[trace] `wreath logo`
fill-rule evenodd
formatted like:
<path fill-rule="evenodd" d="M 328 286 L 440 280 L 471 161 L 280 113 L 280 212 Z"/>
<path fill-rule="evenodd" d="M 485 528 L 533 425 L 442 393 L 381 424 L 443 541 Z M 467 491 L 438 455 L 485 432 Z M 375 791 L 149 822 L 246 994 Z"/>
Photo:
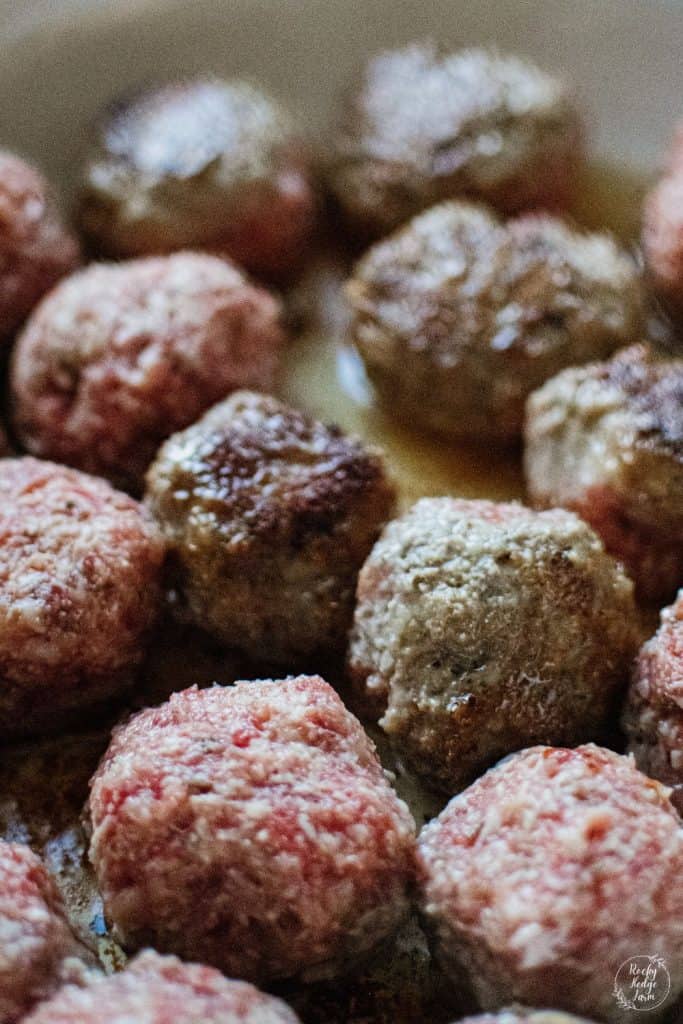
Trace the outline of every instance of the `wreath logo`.
<path fill-rule="evenodd" d="M 665 959 L 658 955 L 642 955 L 632 957 L 622 963 L 615 976 L 613 994 L 615 1001 L 621 1009 L 641 1012 L 657 1009 L 667 1000 L 671 986 L 671 980 Z"/>

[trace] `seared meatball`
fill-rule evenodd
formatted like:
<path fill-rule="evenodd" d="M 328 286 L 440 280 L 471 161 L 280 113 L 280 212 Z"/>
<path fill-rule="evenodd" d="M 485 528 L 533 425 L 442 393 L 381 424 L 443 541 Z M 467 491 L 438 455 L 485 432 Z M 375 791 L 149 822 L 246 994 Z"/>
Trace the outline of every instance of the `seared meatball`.
<path fill-rule="evenodd" d="M 316 652 L 342 647 L 351 619 L 357 574 L 393 507 L 394 490 L 386 478 L 380 452 L 269 397 L 240 391 L 210 411 L 202 420 L 165 442 L 148 474 L 147 500 L 164 533 L 169 548 L 173 581 L 180 595 L 182 613 L 224 643 L 235 646 L 260 659 L 291 664 Z"/>
<path fill-rule="evenodd" d="M 236 268 L 213 256 L 191 253 L 115 264 L 92 265 L 63 283 L 37 308 L 17 342 L 10 372 L 16 432 L 30 452 L 106 476 L 122 486 L 137 486 L 162 440 L 193 421 L 219 399 L 241 386 L 270 387 L 284 338 L 279 322 L 280 305 L 270 294 L 249 284 Z"/>
<path fill-rule="evenodd" d="M 650 282 L 656 292 L 665 303 L 679 314 L 683 313 L 683 125 L 677 133 L 666 171 L 657 185 L 652 190 L 644 202 L 642 244 Z"/>
<path fill-rule="evenodd" d="M 629 749 L 634 755 L 639 768 L 672 788 L 672 800 L 683 815 L 683 589 L 674 604 L 662 612 L 660 629 L 642 648 L 635 668 L 628 702 L 624 715 L 624 727 L 629 739 Z"/>
<path fill-rule="evenodd" d="M 87 952 L 76 939 L 68 926 L 57 890 L 39 858 L 26 846 L 0 841 L 0 1021 L 4 1024 L 15 1024 L 39 1001 L 47 998 L 65 981 L 80 982 L 85 975 Z"/>
<path fill-rule="evenodd" d="M 638 337 L 642 324 L 642 290 L 635 262 L 606 235 L 582 233 L 549 216 L 529 215 L 504 225 L 482 207 L 450 201 L 427 211 L 394 235 L 370 249 L 358 265 L 346 289 L 353 313 L 351 335 L 381 401 L 397 416 L 452 437 L 504 442 L 516 441 L 522 430 L 525 399 L 534 389 L 563 367 L 605 357 Z"/>
<path fill-rule="evenodd" d="M 683 581 L 683 359 L 659 359 L 645 346 L 632 346 L 608 362 L 563 371 L 528 400 L 525 462 L 528 491 L 534 505 L 541 507 L 560 505 L 575 510 L 600 534 L 607 549 L 623 562 L 645 600 L 669 600 Z"/>
<path fill-rule="evenodd" d="M 389 524 L 360 572 L 349 652 L 349 674 L 367 708 L 381 715 L 380 723 L 407 762 L 436 787 L 452 793 L 506 753 L 539 742 L 572 744 L 605 735 L 637 646 L 638 636 L 631 584 L 591 529 L 573 514 L 562 510 L 537 513 L 518 505 L 435 497 L 421 500 L 402 517 Z"/>
<path fill-rule="evenodd" d="M 429 42 L 379 54 L 371 60 L 347 98 L 329 173 L 329 187 L 353 230 L 364 236 L 379 236 L 441 199 L 464 196 L 484 200 L 506 213 L 537 207 L 565 207 L 571 198 L 582 149 L 578 117 L 562 82 L 525 60 L 477 48 L 443 55 Z"/>
<path fill-rule="evenodd" d="M 562 1011 L 550 1010 L 534 1010 L 521 1007 L 514 1007 L 494 1012 L 481 1014 L 463 1019 L 459 1024 L 591 1024 L 584 1019 L 567 1014 Z"/>
<path fill-rule="evenodd" d="M 125 970 L 112 976 L 94 978 L 86 987 L 67 986 L 27 1018 L 23 1024 L 145 1024 L 298 1024 L 298 1018 L 283 1002 L 262 992 L 245 982 L 226 979 L 215 969 L 197 964 L 182 963 L 174 957 L 162 957 L 150 950 L 138 955 Z"/>
<path fill-rule="evenodd" d="M 8 455 L 11 451 L 10 444 L 3 426 L 0 421 L 0 458 Z"/>
<path fill-rule="evenodd" d="M 48 184 L 37 170 L 13 154 L 0 150 L 0 344 L 13 334 L 40 298 L 64 275 L 72 271 L 79 264 L 80 254 L 78 242 L 63 222 Z"/>
<path fill-rule="evenodd" d="M 201 248 L 224 253 L 257 274 L 282 275 L 302 264 L 314 230 L 317 203 L 308 153 L 290 114 L 258 87 L 243 81 L 202 78 L 166 85 L 114 104 L 96 124 L 90 156 L 85 168 L 80 209 L 81 224 L 93 243 L 104 253 L 115 256 L 147 255 L 186 248 Z"/>
<path fill-rule="evenodd" d="M 160 578 L 164 546 L 151 518 L 139 504 L 100 480 L 67 468 L 27 457 L 0 461 L 0 738 L 55 729 L 92 706 L 102 704 L 131 685 L 144 652 L 145 640 L 155 621 L 161 601 Z"/>
<path fill-rule="evenodd" d="M 407 907 L 406 885 L 412 873 L 413 823 L 408 809 L 392 792 L 369 739 L 332 689 L 319 676 L 243 682 L 232 687 L 182 691 L 159 708 L 145 710 L 117 731 L 92 783 L 90 802 L 92 833 L 90 852 L 114 934 L 128 949 L 151 943 L 160 950 L 211 963 L 231 975 L 259 981 L 295 975 L 306 978 L 337 973 L 350 960 L 360 959 L 397 925 Z"/>
<path fill-rule="evenodd" d="M 639 772 L 630 759 L 589 744 L 574 750 L 538 746 L 518 753 L 494 768 L 451 802 L 420 834 L 418 853 L 422 908 L 442 967 L 455 979 L 467 978 L 482 1008 L 492 1010 L 515 1000 L 560 1008 L 609 1022 L 632 1022 L 633 1011 L 621 1009 L 614 995 L 615 977 L 624 963 L 643 955 L 660 955 L 669 971 L 670 991 L 659 1007 L 648 1006 L 650 1019 L 658 1019 L 683 990 L 683 885 L 683 823 L 669 802 L 665 789 Z"/>

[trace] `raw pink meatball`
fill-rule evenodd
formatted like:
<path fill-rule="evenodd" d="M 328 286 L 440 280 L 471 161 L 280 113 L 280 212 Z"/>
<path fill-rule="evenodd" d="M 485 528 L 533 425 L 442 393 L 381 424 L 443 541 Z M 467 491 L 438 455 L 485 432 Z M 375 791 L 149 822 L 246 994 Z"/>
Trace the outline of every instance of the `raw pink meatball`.
<path fill-rule="evenodd" d="M 82 184 L 80 217 L 83 228 L 99 250 L 113 256 L 145 255 L 187 248 L 207 249 L 228 255 L 254 273 L 279 278 L 300 267 L 308 255 L 315 230 L 318 204 L 310 155 L 293 117 L 283 106 L 257 86 L 245 81 L 206 77 L 162 85 L 110 106 L 97 124 Z"/>
<path fill-rule="evenodd" d="M 0 150 L 0 343 L 15 331 L 38 301 L 61 277 L 74 269 L 80 261 L 80 251 L 75 236 L 67 229 L 58 211 L 47 182 L 37 170 L 13 154 Z"/>
<path fill-rule="evenodd" d="M 70 931 L 58 893 L 42 862 L 27 846 L 0 841 L 0 1021 L 4 1024 L 14 1024 L 39 1001 L 48 997 L 65 981 L 81 981 L 85 973 L 84 957 L 90 956 Z"/>
<path fill-rule="evenodd" d="M 36 310 L 18 340 L 11 369 L 11 384 L 16 432 L 30 452 L 106 476 L 124 485 L 137 485 L 161 442 L 174 431 L 188 425 L 210 406 L 238 387 L 266 389 L 271 385 L 283 340 L 279 304 L 269 293 L 250 284 L 233 265 L 210 255 L 184 252 L 170 256 L 113 264 L 92 265 L 56 288 Z"/>
<path fill-rule="evenodd" d="M 661 1005 L 650 1007 L 649 1019 L 658 1019 L 683 990 L 683 823 L 669 801 L 666 789 L 639 772 L 631 759 L 590 744 L 574 749 L 535 747 L 509 757 L 452 800 L 440 816 L 425 827 L 419 839 L 418 860 L 422 905 L 442 965 L 453 978 L 467 978 L 482 1008 L 492 1010 L 515 1001 L 563 1009 L 610 1022 L 632 1021 L 631 1011 L 622 1011 L 614 997 L 615 976 L 632 957 L 660 956 L 668 972 L 668 993 L 661 972 Z"/>
<path fill-rule="evenodd" d="M 164 957 L 147 950 L 138 956 L 124 971 L 109 977 L 96 977 L 85 987 L 67 986 L 25 1020 L 25 1024 L 152 1024 L 298 1024 L 298 1018 L 283 1002 L 261 992 L 248 983 L 227 979 L 215 969 L 197 964 L 183 963 L 174 957 Z"/>
<path fill-rule="evenodd" d="M 624 715 L 624 727 L 629 737 L 629 748 L 641 769 L 672 788 L 672 801 L 683 813 L 683 589 L 674 604 L 662 612 L 660 629 L 643 647 L 635 667 L 628 703 Z"/>
<path fill-rule="evenodd" d="M 27 457 L 0 459 L 0 737 L 54 729 L 88 707 L 104 703 L 131 683 L 143 655 L 146 637 L 156 619 L 161 600 L 160 583 L 163 543 L 151 519 L 141 505 L 101 480 L 61 466 Z"/>
<path fill-rule="evenodd" d="M 182 691 L 160 707 L 143 711 L 118 730 L 93 780 L 90 799 L 92 830 L 90 853 L 114 935 L 130 950 L 149 943 L 162 951 L 213 964 L 230 975 L 264 981 L 284 976 L 317 977 L 338 973 L 348 962 L 363 958 L 377 942 L 392 932 L 407 908 L 406 884 L 411 877 L 414 827 L 408 808 L 393 794 L 369 739 L 332 689 L 320 677 L 304 677 L 239 683 L 232 687 Z"/>

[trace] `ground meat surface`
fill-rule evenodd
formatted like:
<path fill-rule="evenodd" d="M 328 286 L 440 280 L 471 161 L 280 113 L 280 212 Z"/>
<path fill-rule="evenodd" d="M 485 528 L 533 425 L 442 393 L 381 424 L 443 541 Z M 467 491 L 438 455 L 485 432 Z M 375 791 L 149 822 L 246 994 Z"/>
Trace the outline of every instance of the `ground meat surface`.
<path fill-rule="evenodd" d="M 298 1018 L 283 1002 L 263 993 L 247 983 L 228 979 L 215 969 L 197 964 L 184 963 L 172 956 L 160 956 L 151 951 L 146 951 L 135 958 L 125 970 L 110 977 L 93 978 L 85 987 L 67 986 L 27 1018 L 25 1024 L 147 1024 L 297 1024 Z"/>
<path fill-rule="evenodd" d="M 563 83 L 524 59 L 476 48 L 443 55 L 431 42 L 379 54 L 370 61 L 348 94 L 329 169 L 328 184 L 350 227 L 361 236 L 377 236 L 388 232 L 428 206 L 447 198 L 466 196 L 486 201 L 507 214 L 536 207 L 565 207 L 572 195 L 582 151 L 578 117 Z"/>
<path fill-rule="evenodd" d="M 0 738 L 56 729 L 122 692 L 132 683 L 145 650 L 145 643 L 160 610 L 163 542 L 150 516 L 137 502 L 110 487 L 106 482 L 57 465 L 28 457 L 0 459 Z"/>
<path fill-rule="evenodd" d="M 68 926 L 61 901 L 54 884 L 41 861 L 28 846 L 0 841 L 0 1020 L 5 1024 L 16 1024 L 38 1002 L 49 997 L 63 982 L 82 982 L 90 956 L 77 940 Z"/>
<path fill-rule="evenodd" d="M 172 581 L 180 596 L 179 611 L 222 642 L 243 649 L 255 657 L 292 666 L 316 652 L 342 649 L 350 625 L 357 574 L 393 507 L 394 491 L 385 473 L 380 452 L 271 398 L 251 392 L 238 392 L 209 412 L 203 419 L 165 442 L 148 474 L 147 502 L 160 525 L 169 546 Z"/>
<path fill-rule="evenodd" d="M 428 497 L 387 526 L 360 573 L 349 651 L 349 674 L 364 705 L 376 714 L 404 760 L 433 785 L 451 794 L 506 753 L 540 742 L 576 743 L 606 735 L 638 645 L 638 633 L 631 585 L 616 562 L 606 554 L 596 534 L 576 516 L 561 509 L 539 514 L 520 505 Z"/>
<path fill-rule="evenodd" d="M 245 81 L 202 78 L 166 85 L 120 101 L 106 111 L 95 126 L 90 154 L 83 175 L 80 214 L 81 224 L 94 245 L 109 256 L 138 256 L 195 247 L 226 254 L 256 274 L 282 276 L 299 267 L 307 256 L 315 228 L 317 203 L 310 157 L 292 115 L 260 88 Z"/>
<path fill-rule="evenodd" d="M 636 264 L 607 234 L 584 233 L 548 215 L 528 215 L 504 224 L 482 206 L 450 201 L 430 209 L 369 250 L 356 267 L 346 290 L 352 312 L 351 334 L 380 400 L 399 420 L 458 439 L 503 443 L 516 442 L 522 431 L 525 400 L 532 391 L 564 367 L 610 356 L 617 348 L 640 339 L 642 327 L 642 289 Z"/>
<path fill-rule="evenodd" d="M 647 774 L 661 781 L 672 789 L 672 801 L 683 815 L 683 589 L 673 604 L 662 612 L 660 629 L 642 648 L 635 667 L 628 703 L 625 710 L 623 724 L 629 739 L 629 749 L 634 755 L 639 768 Z"/>
<path fill-rule="evenodd" d="M 17 343 L 10 372 L 15 428 L 22 442 L 34 454 L 103 475 L 124 486 L 137 486 L 162 440 L 195 420 L 209 407 L 238 387 L 270 388 L 284 339 L 279 321 L 280 305 L 268 292 L 249 284 L 237 268 L 209 254 L 186 253 L 113 264 L 92 265 L 54 290 L 33 314 Z"/>
<path fill-rule="evenodd" d="M 646 346 L 632 346 L 607 362 L 565 370 L 530 397 L 527 412 L 525 464 L 528 491 L 533 504 L 539 507 L 564 506 L 575 510 L 598 531 L 608 550 L 623 562 L 634 581 L 641 599 L 660 602 L 672 598 L 683 581 L 683 359 L 660 359 Z"/>
<path fill-rule="evenodd" d="M 62 220 L 48 184 L 39 172 L 20 158 L 0 149 L 0 345 L 11 337 L 37 302 L 61 277 L 75 269 L 80 260 L 79 243 Z"/>
<path fill-rule="evenodd" d="M 335 693 L 319 676 L 244 682 L 232 687 L 182 691 L 158 708 L 146 709 L 117 731 L 92 783 L 90 802 L 92 829 L 90 855 L 115 934 L 128 950 L 149 944 L 162 951 L 212 964 L 232 976 L 263 982 L 281 977 L 311 978 L 332 975 L 367 956 L 371 948 L 391 933 L 408 909 L 406 886 L 412 876 L 414 827 L 408 808 L 393 794 L 369 738 Z"/>
<path fill-rule="evenodd" d="M 630 759 L 589 744 L 574 750 L 544 747 L 528 749 L 507 759 L 454 799 L 420 834 L 418 856 L 422 906 L 441 963 L 454 979 L 466 976 L 483 1008 L 492 1010 L 515 1001 L 560 1008 L 600 1020 L 622 1024 L 634 1020 L 634 1011 L 621 1008 L 615 997 L 615 980 L 632 957 L 661 956 L 671 985 L 667 996 L 664 970 L 656 977 L 661 1004 L 648 1006 L 648 1019 L 659 1019 L 683 990 L 683 888 L 679 882 L 683 863 L 683 825 L 663 787 L 640 773 Z"/>

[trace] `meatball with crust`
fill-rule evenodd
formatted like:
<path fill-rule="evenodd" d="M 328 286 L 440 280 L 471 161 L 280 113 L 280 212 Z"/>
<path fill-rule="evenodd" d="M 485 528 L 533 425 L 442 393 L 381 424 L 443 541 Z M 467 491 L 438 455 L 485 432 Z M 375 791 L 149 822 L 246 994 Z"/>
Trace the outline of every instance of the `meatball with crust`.
<path fill-rule="evenodd" d="M 646 346 L 632 346 L 607 362 L 566 370 L 549 381 L 529 399 L 527 412 L 525 466 L 528 491 L 533 504 L 540 508 L 558 505 L 573 509 L 600 534 L 607 549 L 622 561 L 635 582 L 639 596 L 648 601 L 669 600 L 683 582 L 683 359 L 660 359 Z"/>
<path fill-rule="evenodd" d="M 360 260 L 346 289 L 352 312 L 351 337 L 360 354 L 381 402 L 397 417 L 454 438 L 503 443 L 515 442 L 521 435 L 526 397 L 549 377 L 565 367 L 604 357 L 638 337 L 642 324 L 642 291 L 636 263 L 608 235 L 583 233 L 554 218 L 534 214 L 504 224 L 482 207 L 453 201 L 434 207 L 373 248 Z"/>
<path fill-rule="evenodd" d="M 348 94 L 329 169 L 328 184 L 352 231 L 367 238 L 385 234 L 427 207 L 447 198 L 467 197 L 485 201 L 507 214 L 536 207 L 559 208 L 569 205 L 582 152 L 579 119 L 563 83 L 524 59 L 476 48 L 443 55 L 431 42 L 379 54 L 368 63 L 358 82 Z"/>
<path fill-rule="evenodd" d="M 249 283 L 235 267 L 216 257 L 195 253 L 179 253 L 172 256 L 90 266 L 55 289 L 36 310 L 18 340 L 11 368 L 14 425 L 18 436 L 31 453 L 107 477 L 117 484 L 136 490 L 161 441 L 193 421 L 212 405 L 238 387 L 268 388 L 272 383 L 284 337 L 279 320 L 280 306 L 273 296 Z"/>
<path fill-rule="evenodd" d="M 660 629 L 642 648 L 635 666 L 628 702 L 624 712 L 623 725 L 629 739 L 629 751 L 633 753 L 640 769 L 672 788 L 672 802 L 683 815 L 683 589 L 672 606 L 662 611 Z"/>
<path fill-rule="evenodd" d="M 166 704 L 141 712 L 118 730 L 91 784 L 90 811 L 93 826 L 90 853 L 114 935 L 128 949 L 151 943 L 159 950 L 210 963 L 230 975 L 258 982 L 294 976 L 304 979 L 334 975 L 362 958 L 397 926 L 409 906 L 405 887 L 413 875 L 414 825 L 408 809 L 392 792 L 369 738 L 329 685 L 318 677 L 301 677 L 278 681 L 264 680 L 174 694 Z"/>
<path fill-rule="evenodd" d="M 86 974 L 86 965 L 93 959 L 72 933 L 66 920 L 63 906 L 54 883 L 40 860 L 29 847 L 0 840 L 0 1020 L 5 1024 L 16 1024 L 38 1002 L 49 997 L 65 982 L 81 983 Z"/>
<path fill-rule="evenodd" d="M 144 508 L 103 481 L 61 466 L 28 458 L 0 459 L 0 738 L 54 730 L 80 717 L 84 711 L 108 702 L 132 684 L 145 651 L 145 643 L 160 611 L 163 544 L 157 529 Z"/>
<path fill-rule="evenodd" d="M 36 169 L 11 153 L 0 150 L 0 344 L 10 338 L 42 296 L 63 276 L 74 270 L 80 261 L 80 249 L 77 240 L 62 220 L 49 185 Z"/>
<path fill-rule="evenodd" d="M 245 982 L 228 979 L 215 969 L 197 964 L 183 963 L 174 957 L 160 956 L 149 949 L 136 957 L 126 969 L 112 976 L 93 978 L 86 987 L 67 986 L 25 1019 L 24 1024 L 146 1024 L 298 1024 L 298 1018 L 282 1001 L 264 993 Z"/>
<path fill-rule="evenodd" d="M 83 174 L 80 219 L 86 234 L 101 252 L 115 257 L 147 255 L 188 248 L 205 249 L 231 257 L 252 272 L 272 276 L 284 276 L 302 265 L 315 230 L 317 203 L 309 154 L 291 114 L 260 88 L 245 81 L 201 78 L 164 85 L 119 102 L 103 114 L 94 130 L 90 155 Z"/>
<path fill-rule="evenodd" d="M 257 659 L 292 664 L 315 653 L 342 648 L 350 624 L 357 573 L 394 506 L 394 491 L 385 474 L 381 454 L 335 428 L 324 425 L 270 397 L 240 391 L 214 408 L 189 429 L 168 439 L 148 473 L 147 503 L 160 524 L 168 545 L 172 581 L 180 597 L 180 611 L 223 643 L 243 649 Z"/>
<path fill-rule="evenodd" d="M 559 509 L 539 514 L 520 505 L 444 498 L 424 498 L 386 528 L 360 572 L 349 652 L 349 675 L 367 710 L 375 713 L 403 759 L 434 786 L 451 794 L 505 754 L 537 742 L 573 744 L 606 735 L 639 641 L 631 584 L 589 527 L 571 513 Z"/>
<path fill-rule="evenodd" d="M 492 1010 L 516 1000 L 534 1005 L 548 1005 L 614 1024 L 629 1024 L 634 1011 L 621 1008 L 615 996 L 615 980 L 632 958 L 660 957 L 664 965 L 652 1005 L 643 1005 L 650 1019 L 659 1019 L 683 991 L 683 824 L 668 799 L 667 790 L 638 771 L 630 759 L 589 744 L 573 750 L 547 747 L 530 748 L 507 759 L 453 799 L 439 817 L 424 827 L 418 842 L 418 869 L 422 908 L 440 964 L 453 979 L 467 978 L 482 1008 Z"/>

